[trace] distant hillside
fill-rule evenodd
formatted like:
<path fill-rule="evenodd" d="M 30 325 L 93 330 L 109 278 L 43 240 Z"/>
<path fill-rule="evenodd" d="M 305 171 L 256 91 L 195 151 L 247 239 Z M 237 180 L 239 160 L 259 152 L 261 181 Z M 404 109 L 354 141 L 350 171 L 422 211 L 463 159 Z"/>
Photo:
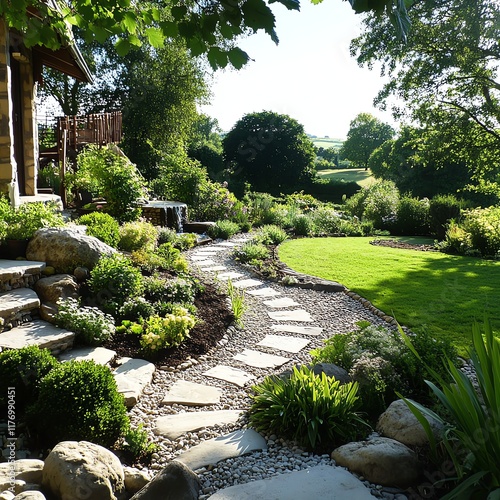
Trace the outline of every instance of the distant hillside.
<path fill-rule="evenodd" d="M 332 147 L 336 148 L 340 148 L 342 145 L 344 141 L 340 139 L 338 139 L 326 137 L 321 138 L 317 137 L 312 137 L 311 139 L 313 143 L 316 147 L 322 147 L 326 149 Z"/>

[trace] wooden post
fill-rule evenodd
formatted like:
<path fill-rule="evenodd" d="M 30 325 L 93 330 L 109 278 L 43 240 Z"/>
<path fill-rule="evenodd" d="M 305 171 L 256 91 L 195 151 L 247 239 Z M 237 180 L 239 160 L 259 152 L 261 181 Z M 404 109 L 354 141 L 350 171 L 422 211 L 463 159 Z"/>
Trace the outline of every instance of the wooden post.
<path fill-rule="evenodd" d="M 66 162 L 67 148 L 67 138 L 68 130 L 65 128 L 63 131 L 62 159 L 61 163 L 60 172 L 60 193 L 63 205 L 65 208 L 67 205 L 67 193 L 65 183 Z"/>

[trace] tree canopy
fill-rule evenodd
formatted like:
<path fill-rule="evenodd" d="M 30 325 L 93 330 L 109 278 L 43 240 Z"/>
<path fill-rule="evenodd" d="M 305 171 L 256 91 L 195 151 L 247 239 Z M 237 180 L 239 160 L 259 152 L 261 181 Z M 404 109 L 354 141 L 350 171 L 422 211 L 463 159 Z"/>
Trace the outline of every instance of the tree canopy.
<path fill-rule="evenodd" d="M 394 136 L 394 130 L 387 124 L 367 113 L 360 113 L 351 122 L 346 141 L 342 145 L 340 152 L 341 157 L 350 161 L 356 165 L 367 169 L 370 156 L 375 149 Z"/>
<path fill-rule="evenodd" d="M 431 127 L 433 140 L 427 143 L 433 147 L 446 148 L 449 155 L 466 162 L 478 184 L 486 184 L 500 181 L 500 84 L 499 76 L 500 62 L 500 5 L 498 1 L 484 0 L 423 0 L 414 3 L 408 13 L 412 23 L 407 45 L 402 45 L 392 33 L 386 21 L 369 14 L 364 22 L 366 28 L 361 36 L 352 42 L 351 49 L 360 64 L 370 66 L 376 62 L 380 63 L 382 72 L 391 78 L 379 94 L 376 100 L 381 106 L 386 106 L 389 97 L 395 95 L 404 102 L 404 107 L 392 106 L 395 117 L 406 118 L 425 127 Z"/>
<path fill-rule="evenodd" d="M 304 132 L 303 126 L 290 116 L 267 111 L 248 114 L 238 121 L 223 139 L 224 157 L 230 173 L 230 179 L 237 181 L 241 179 L 250 184 L 253 190 L 278 194 L 282 192 L 297 190 L 301 183 L 311 178 L 315 157 L 314 145 Z"/>
<path fill-rule="evenodd" d="M 213 68 L 224 67 L 230 64 L 239 69 L 249 60 L 248 54 L 236 46 L 234 42 L 240 36 L 263 30 L 278 44 L 275 15 L 267 4 L 280 3 L 290 10 L 300 10 L 299 0 L 255 0 L 215 0 L 166 2 L 158 0 L 143 1 L 117 0 L 0 0 L 0 14 L 6 21 L 8 26 L 16 29 L 23 34 L 27 46 L 43 45 L 55 50 L 69 39 L 68 26 L 75 26 L 80 29 L 86 41 L 103 43 L 111 38 L 119 55 L 127 54 L 132 48 L 141 46 L 145 42 L 156 48 L 162 47 L 166 40 L 183 40 L 194 56 L 206 54 Z M 405 36 L 408 29 L 405 1 L 399 0 L 348 0 L 356 12 L 372 11 L 386 12 L 399 36 Z M 317 4 L 323 0 L 312 0 Z"/>

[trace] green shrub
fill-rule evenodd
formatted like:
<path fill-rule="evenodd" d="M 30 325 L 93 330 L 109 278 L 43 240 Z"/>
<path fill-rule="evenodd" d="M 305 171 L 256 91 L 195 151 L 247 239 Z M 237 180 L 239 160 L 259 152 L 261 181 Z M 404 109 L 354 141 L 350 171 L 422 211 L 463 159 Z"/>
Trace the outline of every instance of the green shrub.
<path fill-rule="evenodd" d="M 113 317 L 103 312 L 96 307 L 80 307 L 78 301 L 72 298 L 68 298 L 63 300 L 58 301 L 58 311 L 55 317 L 56 323 L 60 327 L 65 328 L 75 333 L 79 342 L 85 345 L 96 346 L 101 344 L 112 337 L 115 331 L 115 326 Z"/>
<path fill-rule="evenodd" d="M 36 430 L 41 443 L 50 447 L 61 441 L 72 440 L 79 441 L 83 439 L 109 448 L 130 427 L 123 396 L 117 390 L 115 379 L 108 367 L 95 364 L 93 361 L 70 361 L 56 366 L 41 380 L 38 401 L 28 409 L 30 428 Z"/>
<path fill-rule="evenodd" d="M 146 197 L 145 181 L 134 164 L 114 150 L 113 146 L 107 147 L 99 147 L 95 145 L 89 145 L 77 157 L 78 168 L 76 173 L 68 177 L 71 187 L 88 190 L 95 196 L 105 198 L 107 202 L 106 209 L 111 215 L 121 222 L 137 220 L 141 214 L 141 209 L 135 205 L 137 200 Z"/>
<path fill-rule="evenodd" d="M 143 325 L 143 333 L 140 340 L 141 347 L 147 352 L 155 352 L 160 349 L 179 346 L 189 335 L 190 330 L 195 326 L 196 322 L 195 318 L 186 308 L 179 306 L 175 306 L 173 312 L 162 317 L 158 315 L 151 316 L 144 321 Z"/>
<path fill-rule="evenodd" d="M 288 237 L 287 233 L 283 229 L 276 225 L 265 225 L 260 228 L 256 237 L 259 241 L 265 245 L 278 245 L 287 239 Z"/>
<path fill-rule="evenodd" d="M 140 459 L 147 459 L 157 450 L 157 446 L 153 443 L 149 442 L 148 434 L 146 430 L 143 429 L 143 425 L 141 422 L 136 429 L 130 429 L 125 433 L 122 448 L 127 454 L 129 454 L 133 461 Z"/>
<path fill-rule="evenodd" d="M 274 217 L 273 210 L 276 200 L 273 196 L 267 193 L 249 192 L 244 195 L 243 203 L 247 206 L 250 220 L 254 225 L 259 226 L 265 224 L 274 223 Z"/>
<path fill-rule="evenodd" d="M 95 237 L 107 244 L 115 248 L 117 247 L 120 239 L 120 227 L 117 221 L 113 217 L 106 213 L 98 212 L 94 212 L 81 216 L 77 221 L 77 223 L 87 226 L 87 234 Z"/>
<path fill-rule="evenodd" d="M 350 383 L 342 385 L 332 377 L 327 377 L 323 372 L 320 377 L 303 365 L 299 371 L 295 366 L 290 378 L 266 377 L 263 382 L 252 388 L 255 394 L 251 396 L 253 402 L 249 411 L 251 425 L 260 432 L 273 433 L 291 439 L 308 448 L 314 450 L 318 447 L 329 449 L 356 438 L 365 423 L 356 412 L 358 383 Z"/>
<path fill-rule="evenodd" d="M 130 252 L 138 250 L 153 251 L 156 245 L 158 236 L 156 228 L 151 223 L 143 221 L 135 221 L 123 224 L 120 228 L 120 238 L 118 246 L 121 250 Z"/>
<path fill-rule="evenodd" d="M 147 318 L 155 313 L 155 308 L 153 304 L 148 301 L 143 297 L 134 297 L 126 300 L 119 310 L 118 315 L 121 319 L 134 321 Z"/>
<path fill-rule="evenodd" d="M 90 273 L 89 285 L 91 290 L 96 296 L 99 304 L 107 310 L 115 312 L 119 309 L 128 298 L 140 296 L 143 289 L 142 276 L 140 270 L 134 267 L 129 259 L 119 254 L 115 254 L 109 257 L 103 256 Z"/>
<path fill-rule="evenodd" d="M 238 326 L 243 327 L 243 322 L 242 320 L 246 307 L 244 299 L 244 290 L 236 288 L 234 286 L 231 279 L 228 279 L 227 284 L 227 294 L 230 300 L 234 321 Z"/>
<path fill-rule="evenodd" d="M 304 214 L 300 214 L 293 218 L 293 225 L 292 230 L 295 235 L 300 236 L 312 236 L 315 232 L 315 225 L 313 219 L 308 215 Z"/>
<path fill-rule="evenodd" d="M 490 207 L 483 209 L 475 209 L 466 211 L 463 222 L 462 227 L 470 236 L 470 241 L 472 248 L 478 251 L 483 257 L 496 257 L 500 252 L 500 207 Z"/>
<path fill-rule="evenodd" d="M 339 213 L 333 209 L 325 206 L 316 209 L 311 213 L 311 217 L 314 224 L 316 234 L 321 236 L 339 234 L 340 224 L 341 218 Z"/>
<path fill-rule="evenodd" d="M 185 258 L 181 254 L 179 250 L 175 248 L 169 243 L 166 243 L 159 246 L 156 252 L 163 260 L 165 268 L 163 269 L 178 272 L 186 272 L 188 268 L 188 264 Z"/>
<path fill-rule="evenodd" d="M 157 231 L 158 231 L 157 243 L 158 245 L 166 243 L 171 243 L 173 246 L 177 239 L 177 234 L 175 230 L 171 228 L 167 227 L 158 227 Z"/>
<path fill-rule="evenodd" d="M 470 234 L 463 229 L 459 224 L 452 220 L 449 225 L 446 231 L 444 240 L 439 242 L 437 245 L 440 251 L 446 253 L 464 255 L 471 253 L 472 249 Z"/>
<path fill-rule="evenodd" d="M 461 203 L 454 195 L 438 195 L 431 199 L 429 206 L 429 215 L 431 231 L 436 235 L 439 240 L 444 240 L 447 228 L 447 227 L 451 220 L 459 221 L 461 213 Z"/>
<path fill-rule="evenodd" d="M 476 384 L 463 372 L 456 367 L 452 359 L 444 358 L 448 378 L 433 371 L 420 356 L 419 351 L 403 333 L 406 343 L 430 374 L 437 385 L 428 381 L 428 384 L 447 412 L 446 420 L 430 410 L 412 401 L 407 401 L 408 406 L 423 425 L 435 454 L 437 449 L 432 431 L 424 416 L 429 416 L 441 422 L 445 427 L 444 437 L 442 444 L 448 455 L 447 460 L 453 463 L 457 476 L 453 479 L 459 483 L 445 498 L 496 498 L 500 492 L 500 468 L 497 460 L 500 455 L 500 416 L 499 412 L 500 390 L 500 342 L 494 335 L 489 322 L 485 320 L 484 333 L 478 324 L 473 326 L 471 358 L 477 382 Z"/>
<path fill-rule="evenodd" d="M 263 244 L 259 243 L 251 242 L 247 242 L 238 249 L 234 251 L 233 256 L 238 260 L 243 263 L 251 263 L 255 261 L 266 260 L 269 256 L 269 252 L 267 248 Z"/>
<path fill-rule="evenodd" d="M 227 220 L 218 220 L 215 225 L 209 228 L 208 233 L 210 237 L 214 239 L 219 238 L 227 240 L 238 232 L 240 228 L 238 224 L 234 222 Z"/>
<path fill-rule="evenodd" d="M 41 349 L 37 346 L 29 346 L 19 349 L 5 350 L 0 353 L 0 407 L 2 411 L 7 408 L 8 396 L 8 389 L 14 387 L 15 389 L 15 401 L 16 411 L 20 413 L 37 399 L 41 379 L 46 375 L 58 364 L 57 360 L 53 357 L 48 349 Z"/>
<path fill-rule="evenodd" d="M 392 233 L 402 235 L 425 235 L 429 234 L 429 202 L 427 199 L 421 200 L 407 196 L 402 196 L 397 205 L 395 222 L 389 226 Z"/>
<path fill-rule="evenodd" d="M 144 278 L 144 293 L 146 298 L 151 302 L 167 302 L 184 304 L 185 303 L 193 303 L 196 292 L 196 285 L 191 281 L 179 278 L 171 279 L 163 278 L 155 275 Z"/>

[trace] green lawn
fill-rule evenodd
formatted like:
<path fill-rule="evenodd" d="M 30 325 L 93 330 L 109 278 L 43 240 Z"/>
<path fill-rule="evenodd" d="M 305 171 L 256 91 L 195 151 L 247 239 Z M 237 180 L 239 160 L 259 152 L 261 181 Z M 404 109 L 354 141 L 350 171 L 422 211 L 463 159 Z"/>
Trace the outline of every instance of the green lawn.
<path fill-rule="evenodd" d="M 368 186 L 375 181 L 375 180 L 370 171 L 362 168 L 356 168 L 352 169 L 332 169 L 318 170 L 318 176 L 323 179 L 342 180 L 346 182 L 355 182 L 362 187 Z"/>
<path fill-rule="evenodd" d="M 469 344 L 471 326 L 475 320 L 482 321 L 485 313 L 489 316 L 495 330 L 499 332 L 500 320 L 499 308 L 500 300 L 500 262 L 473 258 L 447 255 L 443 253 L 396 249 L 370 245 L 371 237 L 353 238 L 307 238 L 288 241 L 279 246 L 279 255 L 282 261 L 297 271 L 339 282 L 372 302 L 376 307 L 393 316 L 402 324 L 413 328 L 425 325 L 437 335 L 445 335 L 452 339 L 463 355 Z"/>
<path fill-rule="evenodd" d="M 313 143 L 316 147 L 322 147 L 326 149 L 333 147 L 339 149 L 342 145 L 344 141 L 340 139 L 330 138 L 325 138 L 315 138 L 311 139 Z"/>

